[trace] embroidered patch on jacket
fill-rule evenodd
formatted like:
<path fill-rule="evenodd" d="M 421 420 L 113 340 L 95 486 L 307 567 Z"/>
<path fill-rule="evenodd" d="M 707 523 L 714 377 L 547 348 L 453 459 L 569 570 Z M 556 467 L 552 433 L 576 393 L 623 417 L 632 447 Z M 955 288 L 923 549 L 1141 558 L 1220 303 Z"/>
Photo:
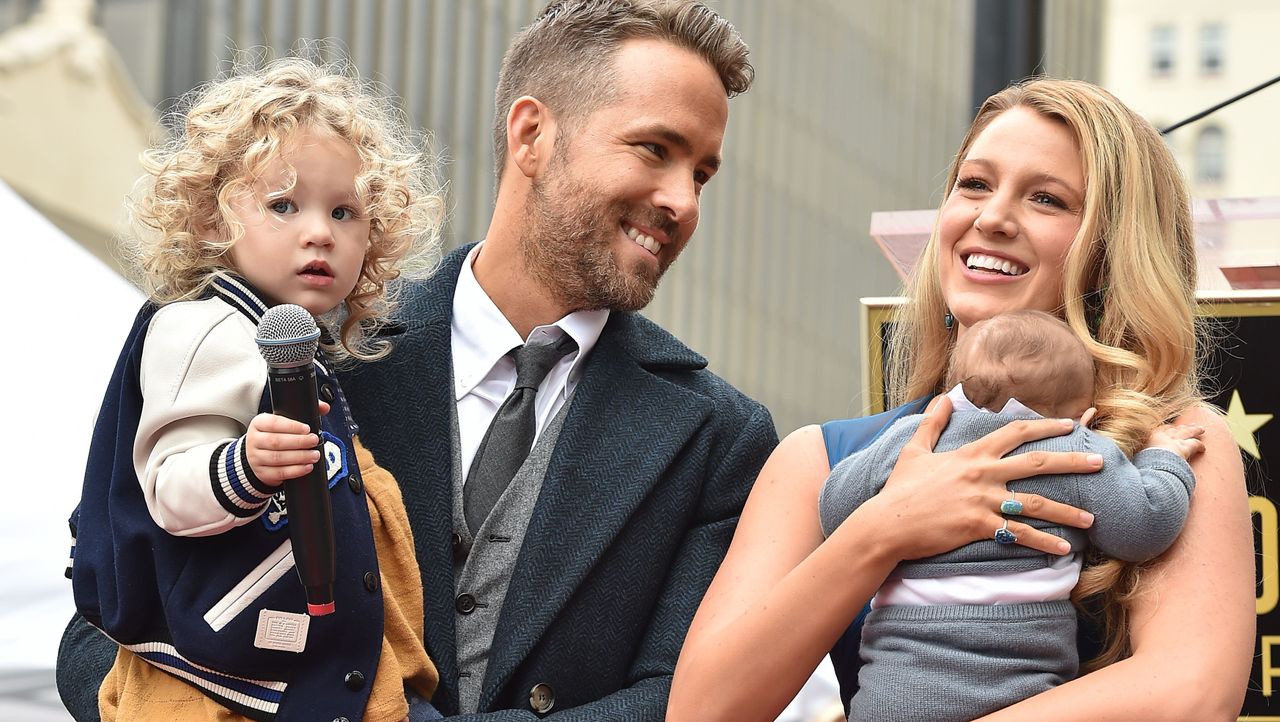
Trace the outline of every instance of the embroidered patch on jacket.
<path fill-rule="evenodd" d="M 261 609 L 253 646 L 264 649 L 301 653 L 305 648 L 310 619 L 309 615 L 266 609 Z"/>
<path fill-rule="evenodd" d="M 349 456 L 346 446 L 341 439 L 326 431 L 321 431 L 321 449 L 325 462 L 329 489 L 333 488 L 339 481 L 347 477 L 350 472 L 348 461 Z M 264 526 L 271 531 L 278 531 L 288 523 L 288 516 L 286 495 L 283 488 L 269 500 L 261 517 Z"/>
<path fill-rule="evenodd" d="M 323 452 L 325 459 L 330 489 L 339 481 L 347 477 L 349 473 L 349 469 L 347 461 L 348 456 L 346 448 L 342 441 L 337 437 L 327 432 L 321 431 L 321 437 Z"/>

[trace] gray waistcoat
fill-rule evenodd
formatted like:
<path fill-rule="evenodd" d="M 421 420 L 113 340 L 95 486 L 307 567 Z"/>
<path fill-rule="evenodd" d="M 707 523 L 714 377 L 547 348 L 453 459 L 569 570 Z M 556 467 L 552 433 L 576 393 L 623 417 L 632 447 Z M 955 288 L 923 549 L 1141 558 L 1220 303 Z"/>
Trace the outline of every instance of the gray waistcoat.
<path fill-rule="evenodd" d="M 459 711 L 463 714 L 476 713 L 495 630 L 511 578 L 551 456 L 572 398 L 570 397 L 542 431 L 525 461 L 476 534 L 476 538 L 472 539 L 464 517 L 462 496 L 463 482 L 456 408 L 452 416 L 452 435 L 454 480 L 453 493 L 453 527 L 463 538 L 463 549 L 470 549 L 464 560 L 455 560 L 454 572 L 457 607 L 456 625 L 457 659 L 460 676 L 458 681 Z M 465 611 L 472 606 L 462 595 L 469 595 L 474 601 L 474 609 Z"/>

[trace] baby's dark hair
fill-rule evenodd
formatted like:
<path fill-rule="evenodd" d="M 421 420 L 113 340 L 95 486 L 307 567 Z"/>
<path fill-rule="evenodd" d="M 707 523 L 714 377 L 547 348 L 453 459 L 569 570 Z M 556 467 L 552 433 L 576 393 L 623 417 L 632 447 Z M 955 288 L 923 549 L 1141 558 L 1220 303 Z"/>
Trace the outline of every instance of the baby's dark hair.
<path fill-rule="evenodd" d="M 1022 310 L 1001 314 L 974 324 L 959 340 L 952 354 L 945 384 L 949 388 L 962 383 L 966 397 L 978 407 L 998 412 L 1011 397 L 1046 417 L 1078 418 L 1092 404 L 1094 381 L 1094 362 L 1086 347 L 1064 321 L 1042 311 Z"/>

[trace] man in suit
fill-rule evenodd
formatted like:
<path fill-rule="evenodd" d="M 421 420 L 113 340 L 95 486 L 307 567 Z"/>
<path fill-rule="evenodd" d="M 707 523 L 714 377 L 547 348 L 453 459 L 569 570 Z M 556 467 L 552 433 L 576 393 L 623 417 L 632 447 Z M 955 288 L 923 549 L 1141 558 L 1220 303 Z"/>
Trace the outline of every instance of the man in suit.
<path fill-rule="evenodd" d="M 676 659 L 690 620 L 725 552 L 752 481 L 777 439 L 768 411 L 706 370 L 706 361 L 636 312 L 650 301 L 660 277 L 691 238 L 699 218 L 699 192 L 718 170 L 730 96 L 748 89 L 753 75 L 745 45 L 730 24 L 695 0 L 557 0 L 515 38 L 504 60 L 498 85 L 494 137 L 499 185 L 492 221 L 483 242 L 451 253 L 431 280 L 405 288 L 391 356 L 349 372 L 341 379 L 364 443 L 399 482 L 410 520 L 424 588 L 426 644 L 442 678 L 432 703 L 445 714 L 485 720 L 662 720 Z M 530 386 L 534 439 L 514 465 L 500 447 L 511 434 L 497 422 L 523 385 Z M 517 383 L 518 346 L 558 348 L 544 379 Z M 494 468 L 515 468 L 493 486 Z"/>

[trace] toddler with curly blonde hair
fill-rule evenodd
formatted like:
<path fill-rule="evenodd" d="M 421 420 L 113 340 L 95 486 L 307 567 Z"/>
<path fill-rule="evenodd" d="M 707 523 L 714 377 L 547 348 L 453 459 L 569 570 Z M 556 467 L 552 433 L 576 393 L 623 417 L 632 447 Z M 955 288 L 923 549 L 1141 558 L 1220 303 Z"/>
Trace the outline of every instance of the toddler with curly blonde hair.
<path fill-rule="evenodd" d="M 364 450 L 331 366 L 380 358 L 390 350 L 378 332 L 389 321 L 397 278 L 428 272 L 437 258 L 444 205 L 432 162 L 391 102 L 343 68 L 291 56 L 208 84 L 189 95 L 175 139 L 144 154 L 145 175 L 131 201 L 135 230 L 124 248 L 149 296 L 124 346 L 95 428 L 80 505 L 70 518 L 75 544 L 69 572 L 79 613 L 121 645 L 114 666 L 98 693 L 102 719 L 429 719 L 439 717 L 427 702 L 439 679 L 423 643 L 422 589 L 408 520 L 396 481 Z M 325 331 L 314 363 L 324 416 L 318 436 L 304 423 L 270 413 L 266 363 L 255 346 L 257 324 L 267 309 L 283 302 L 305 307 Z M 335 613 L 311 617 L 293 565 L 283 481 L 305 475 L 318 463 L 327 471 L 336 543 Z"/>

